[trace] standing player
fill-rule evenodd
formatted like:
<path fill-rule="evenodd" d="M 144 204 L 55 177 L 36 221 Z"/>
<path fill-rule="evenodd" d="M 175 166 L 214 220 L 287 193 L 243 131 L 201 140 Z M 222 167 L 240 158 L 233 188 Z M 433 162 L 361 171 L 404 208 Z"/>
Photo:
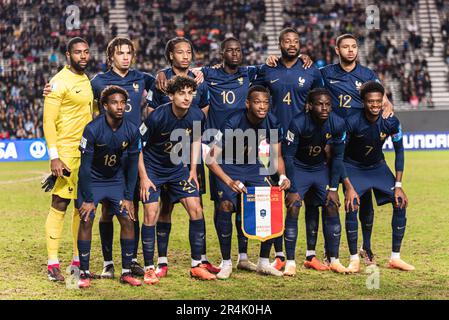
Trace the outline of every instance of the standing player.
<path fill-rule="evenodd" d="M 322 206 L 325 219 L 324 230 L 329 255 L 331 259 L 330 269 L 341 274 L 348 270 L 339 262 L 338 255 L 341 231 L 338 209 L 339 205 L 338 188 L 340 177 L 343 171 L 343 161 L 345 130 L 345 121 L 332 112 L 330 94 L 326 89 L 318 88 L 310 91 L 307 98 L 307 108 L 309 112 L 300 113 L 291 121 L 283 147 L 285 148 L 284 154 L 287 173 L 292 179 L 292 185 L 286 198 L 286 204 L 289 209 L 286 218 L 284 235 L 287 258 L 284 275 L 292 276 L 296 275 L 295 252 L 298 229 L 298 216 L 301 203 L 306 193 L 313 188 L 318 201 L 317 205 Z M 332 161 L 331 166 L 327 164 L 325 148 L 331 146 Z M 320 270 L 329 270 L 324 265 Z M 314 263 L 315 257 L 310 262 Z"/>
<path fill-rule="evenodd" d="M 97 204 L 108 202 L 108 214 L 117 216 L 121 226 L 122 274 L 119 281 L 135 286 L 141 285 L 141 281 L 134 278 L 131 272 L 131 266 L 134 247 L 134 229 L 133 225 L 134 215 L 133 195 L 137 179 L 137 173 L 140 142 L 138 127 L 124 116 L 127 105 L 128 95 L 125 90 L 117 86 L 110 86 L 102 91 L 99 103 L 100 107 L 105 109 L 102 114 L 86 126 L 80 143 L 81 157 L 81 164 L 79 172 L 79 180 L 78 197 L 76 201 L 76 206 L 79 210 L 81 218 L 78 240 L 78 244 L 80 260 L 80 272 L 79 288 L 90 288 L 91 275 L 89 269 L 93 221 Z M 122 156 L 125 151 L 129 154 L 126 163 L 122 163 Z"/>
<path fill-rule="evenodd" d="M 61 273 L 58 256 L 59 245 L 62 234 L 65 213 L 71 200 L 76 199 L 77 191 L 78 170 L 80 165 L 80 153 L 78 146 L 85 126 L 92 120 L 93 108 L 93 95 L 89 80 L 84 71 L 88 64 L 90 56 L 88 41 L 78 37 L 74 37 L 68 42 L 66 56 L 70 65 L 65 67 L 52 78 L 50 82 L 53 91 L 44 99 L 44 109 L 43 122 L 44 134 L 48 147 L 52 174 L 57 178 L 52 194 L 52 201 L 46 224 L 46 235 L 48 258 L 48 278 L 52 281 L 65 281 Z M 77 210 L 75 209 L 72 216 L 73 256 L 72 266 L 79 266 L 79 261 L 77 243 L 77 237 L 80 218 Z"/>
<path fill-rule="evenodd" d="M 136 53 L 133 43 L 129 38 L 117 37 L 109 42 L 107 49 L 107 61 L 111 68 L 107 72 L 98 74 L 91 80 L 95 100 L 99 101 L 101 92 L 109 85 L 114 85 L 119 86 L 127 91 L 128 97 L 125 113 L 125 119 L 130 120 L 135 126 L 139 127 L 142 121 L 142 98 L 146 91 L 150 97 L 153 93 L 151 90 L 155 81 L 153 76 L 135 69 L 130 68 Z M 112 259 L 113 237 L 113 216 L 108 213 L 109 209 L 107 205 L 103 205 L 99 226 L 104 262 L 104 268 L 101 276 L 104 278 L 114 278 L 114 265 Z M 137 254 L 139 242 L 140 231 L 139 218 L 138 214 L 139 210 L 139 197 L 138 184 L 136 184 L 134 195 L 134 205 L 135 215 L 134 228 L 135 242 L 131 269 L 134 275 L 143 276 L 144 272 L 137 260 Z M 124 152 L 122 161 L 125 165 L 127 161 L 127 152 Z M 100 113 L 105 112 L 100 107 Z"/>
<path fill-rule="evenodd" d="M 165 58 L 171 67 L 163 70 L 164 78 L 170 79 L 177 75 L 195 78 L 195 74 L 189 70 L 191 64 L 194 57 L 194 53 L 193 46 L 190 41 L 182 37 L 175 37 L 167 42 L 165 50 Z M 161 192 L 161 198 L 160 213 L 156 227 L 156 235 L 158 251 L 158 265 L 156 271 L 156 275 L 160 278 L 166 276 L 168 269 L 168 261 L 167 257 L 168 245 L 171 228 L 171 217 L 174 206 L 169 200 L 166 193 L 163 188 Z M 207 84 L 203 82 L 198 85 L 195 92 L 191 107 L 203 109 L 209 106 L 209 94 Z M 147 96 L 148 109 L 151 112 L 159 106 L 171 102 L 168 95 L 154 87 L 152 91 L 153 94 Z M 206 193 L 204 164 L 199 164 L 197 170 L 200 187 L 200 201 L 202 206 L 202 195 Z M 202 262 L 208 269 L 211 273 L 217 273 L 221 270 L 212 265 L 208 260 L 206 254 L 206 240 L 204 246 L 204 251 L 201 258 Z"/>
<path fill-rule="evenodd" d="M 382 111 L 383 99 L 385 93 L 382 85 L 375 81 L 369 81 L 361 86 L 360 94 L 364 107 L 364 112 L 357 113 L 346 119 L 348 139 L 345 154 L 344 162 L 348 177 L 358 195 L 362 195 L 373 190 L 378 205 L 393 203 L 392 230 L 392 252 L 388 267 L 408 271 L 413 271 L 414 267 L 400 259 L 400 249 L 406 226 L 406 209 L 408 200 L 402 188 L 402 178 L 404 167 L 404 151 L 400 121 L 394 116 L 386 119 L 381 116 Z M 395 163 L 396 177 L 390 170 L 384 158 L 382 148 L 387 136 L 391 136 L 395 151 Z M 352 256 L 357 254 L 357 218 L 354 223 L 346 224 L 346 230 L 350 252 Z M 351 272 L 357 272 L 361 269 L 358 264 L 352 264 Z M 347 210 L 347 215 L 357 216 L 357 210 Z M 351 199 L 346 199 L 346 202 L 351 202 Z"/>
<path fill-rule="evenodd" d="M 254 83 L 263 85 L 269 89 L 272 97 L 273 106 L 271 110 L 275 115 L 279 121 L 284 131 L 288 129 L 291 120 L 297 115 L 303 113 L 308 92 L 314 88 L 323 86 L 322 78 L 319 70 L 314 66 L 306 69 L 299 61 L 300 43 L 298 31 L 292 28 L 286 28 L 280 32 L 279 39 L 279 47 L 281 51 L 281 57 L 275 67 L 271 67 L 268 65 L 263 65 Z M 315 249 L 319 217 L 318 208 L 309 204 L 310 200 L 306 196 L 306 211 L 307 249 L 305 266 L 319 270 L 327 269 L 316 257 Z M 280 271 L 286 264 L 282 246 L 282 236 L 275 240 L 275 245 L 276 257 L 273 265 Z"/>
<path fill-rule="evenodd" d="M 191 276 L 203 280 L 212 280 L 217 278 L 201 263 L 201 258 L 204 248 L 205 225 L 199 196 L 197 174 L 196 169 L 201 150 L 201 137 L 202 131 L 192 133 L 195 124 L 200 124 L 200 129 L 204 123 L 204 115 L 200 109 L 190 107 L 193 99 L 193 93 L 197 87 L 195 82 L 191 77 L 176 76 L 169 81 L 167 89 L 171 102 L 161 106 L 151 113 L 139 129 L 145 144 L 139 162 L 139 169 L 141 198 L 144 204 L 144 222 L 142 228 L 142 243 L 144 255 L 145 267 L 144 283 L 149 284 L 157 284 L 159 280 L 155 273 L 154 266 L 155 226 L 158 218 L 159 210 L 159 198 L 162 185 L 166 185 L 169 198 L 172 203 L 179 201 L 185 208 L 190 217 L 189 228 L 189 235 L 192 263 Z M 190 150 L 190 169 L 184 165 L 184 160 L 177 163 L 172 160 L 173 155 L 178 153 L 182 151 L 183 157 L 187 157 Z M 176 133 L 173 131 L 182 131 L 183 136 L 171 137 Z M 183 140 L 188 140 L 184 145 Z"/>
<path fill-rule="evenodd" d="M 356 38 L 350 34 L 345 34 L 337 37 L 335 51 L 339 58 L 339 63 L 326 66 L 320 69 L 326 89 L 331 93 L 333 109 L 340 117 L 345 118 L 355 113 L 361 113 L 363 110 L 363 102 L 360 95 L 360 88 L 363 83 L 372 80 L 380 83 L 378 76 L 372 70 L 357 63 L 358 51 L 358 43 Z M 371 249 L 371 237 L 373 225 L 374 213 L 372 198 L 372 192 L 368 192 L 360 198 L 360 213 L 359 218 L 361 222 L 363 238 L 363 246 L 360 252 L 367 264 L 375 264 L 374 255 Z M 393 106 L 385 94 L 382 101 L 384 109 L 382 117 L 386 118 L 392 115 Z M 356 223 L 357 216 L 351 215 L 346 217 L 346 226 L 352 229 Z M 357 270 L 357 265 L 359 265 L 359 254 L 351 255 L 352 264 L 350 269 Z"/>
<path fill-rule="evenodd" d="M 218 279 L 228 279 L 232 272 L 231 248 L 232 236 L 232 213 L 243 210 L 238 204 L 238 199 L 241 193 L 246 191 L 246 186 L 269 186 L 268 174 L 261 174 L 260 170 L 265 169 L 259 158 L 258 149 L 259 143 L 266 139 L 270 142 L 271 136 L 271 130 L 276 130 L 278 141 L 272 141 L 270 147 L 272 156 L 277 155 L 278 172 L 280 176 L 279 186 L 282 191 L 290 188 L 290 182 L 285 175 L 285 167 L 280 148 L 281 130 L 276 118 L 269 112 L 270 95 L 266 88 L 259 86 L 252 86 L 249 90 L 245 105 L 247 110 L 236 112 L 228 118 L 220 131 L 216 136 L 216 142 L 208 156 L 207 165 L 217 178 L 216 183 L 216 197 L 218 205 L 218 210 L 216 219 L 217 229 L 222 257 L 221 271 L 217 275 Z M 269 264 L 269 256 L 273 240 L 271 239 L 261 243 L 259 262 L 257 266 L 257 271 L 264 274 L 282 276 L 282 272 L 277 270 Z M 249 144 L 250 138 L 246 135 L 253 135 L 258 144 L 254 145 Z M 219 165 L 218 160 L 221 155 L 223 160 Z M 237 152 L 243 149 L 243 155 Z M 242 136 L 238 137 L 239 131 Z"/>
<path fill-rule="evenodd" d="M 105 73 L 97 74 L 91 81 L 95 101 L 99 101 L 101 92 L 109 85 L 118 85 L 125 89 L 128 93 L 128 99 L 125 117 L 138 126 L 141 124 L 141 105 L 142 97 L 148 90 L 148 96 L 152 96 L 151 88 L 154 82 L 154 77 L 146 73 L 141 72 L 130 67 L 135 56 L 135 50 L 132 41 L 126 38 L 120 37 L 116 37 L 108 44 L 107 51 L 107 62 L 112 68 Z M 114 278 L 114 265 L 112 259 L 113 235 L 113 228 L 112 217 L 108 213 L 107 205 L 102 207 L 102 214 L 99 225 L 104 261 L 104 268 L 101 276 L 104 278 Z M 140 233 L 139 229 L 138 212 L 138 186 L 136 186 L 136 191 L 134 200 L 136 221 L 134 222 L 135 232 L 135 247 L 131 269 L 133 274 L 143 276 L 143 268 L 137 263 L 137 253 Z M 44 89 L 44 96 L 47 96 L 51 91 L 51 87 L 48 83 Z M 126 162 L 127 155 L 125 151 L 123 162 Z M 101 107 L 99 112 L 103 112 Z"/>

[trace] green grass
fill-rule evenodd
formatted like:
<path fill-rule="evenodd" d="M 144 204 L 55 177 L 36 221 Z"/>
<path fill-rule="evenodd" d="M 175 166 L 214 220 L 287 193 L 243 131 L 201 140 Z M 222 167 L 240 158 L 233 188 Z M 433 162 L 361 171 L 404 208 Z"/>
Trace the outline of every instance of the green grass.
<path fill-rule="evenodd" d="M 202 299 L 449 299 L 449 277 L 447 266 L 449 261 L 447 236 L 449 232 L 447 220 L 447 208 L 449 177 L 449 152 L 408 152 L 406 156 L 406 169 L 404 179 L 404 188 L 410 200 L 407 230 L 403 244 L 402 257 L 417 268 L 416 272 L 408 273 L 390 270 L 385 267 L 391 250 L 391 207 L 387 205 L 376 210 L 373 238 L 373 248 L 380 266 L 380 290 L 368 290 L 365 283 L 369 275 L 363 271 L 357 275 L 338 275 L 330 272 L 320 273 L 300 268 L 296 278 L 273 278 L 235 270 L 229 281 L 201 282 L 190 279 L 188 272 L 190 264 L 188 234 L 188 216 L 178 205 L 173 216 L 173 224 L 169 248 L 169 276 L 161 280 L 160 285 L 135 288 L 122 285 L 116 280 L 95 280 L 89 290 L 67 289 L 65 285 L 50 283 L 46 278 L 46 247 L 44 233 L 44 227 L 51 197 L 41 191 L 39 185 L 40 178 L 48 169 L 47 162 L 13 163 L 0 163 L 0 214 L 2 218 L 0 233 L 0 299 Z M 205 200 L 205 211 L 207 232 L 208 256 L 217 265 L 220 261 L 219 247 L 212 220 L 212 202 Z M 60 250 L 60 257 L 63 269 L 70 263 L 72 247 L 70 225 L 70 215 L 66 216 L 64 234 Z M 98 229 L 95 225 L 94 230 L 91 269 L 98 273 L 103 268 Z M 300 219 L 300 228 L 297 249 L 297 264 L 301 265 L 305 248 L 304 214 L 302 209 Z M 120 267 L 119 228 L 117 222 L 115 226 L 114 261 Z M 343 231 L 340 253 L 342 262 L 348 264 L 348 253 L 346 239 Z M 259 242 L 250 240 L 249 255 L 251 260 L 257 261 Z M 322 256 L 322 233 L 317 246 L 318 256 Z M 233 261 L 236 261 L 237 244 L 234 238 L 233 249 Z M 388 153 L 388 161 L 392 164 L 393 154 Z"/>

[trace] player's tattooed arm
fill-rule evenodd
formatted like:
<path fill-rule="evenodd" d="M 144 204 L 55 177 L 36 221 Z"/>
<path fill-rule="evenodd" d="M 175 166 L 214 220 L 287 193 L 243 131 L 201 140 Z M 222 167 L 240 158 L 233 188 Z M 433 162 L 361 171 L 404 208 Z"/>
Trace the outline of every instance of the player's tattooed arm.
<path fill-rule="evenodd" d="M 312 59 L 308 55 L 304 54 L 300 54 L 298 57 L 303 63 L 303 67 L 306 69 L 310 68 L 313 64 L 314 63 Z M 266 60 L 266 64 L 271 67 L 276 67 L 277 65 L 277 63 L 279 60 L 281 58 L 275 55 L 269 55 Z"/>
<path fill-rule="evenodd" d="M 394 109 L 393 105 L 389 99 L 388 98 L 386 94 L 384 94 L 383 101 L 382 105 L 383 105 L 382 117 L 385 119 L 386 119 L 393 116 L 394 114 Z"/>
<path fill-rule="evenodd" d="M 141 151 L 139 155 L 139 160 L 138 169 L 140 181 L 140 199 L 146 202 L 149 198 L 149 190 L 152 189 L 155 191 L 157 190 L 155 185 L 153 183 L 149 178 L 146 171 L 143 159 L 143 154 Z"/>

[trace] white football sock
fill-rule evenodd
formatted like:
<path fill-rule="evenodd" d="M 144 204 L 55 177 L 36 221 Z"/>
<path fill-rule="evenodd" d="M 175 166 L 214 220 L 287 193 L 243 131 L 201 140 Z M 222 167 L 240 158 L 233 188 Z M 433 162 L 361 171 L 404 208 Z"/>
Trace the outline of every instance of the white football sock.
<path fill-rule="evenodd" d="M 195 260 L 192 259 L 191 265 L 192 267 L 196 267 L 201 264 L 201 261 Z"/>
<path fill-rule="evenodd" d="M 282 252 L 276 252 L 276 257 L 285 257 L 284 253 Z"/>
<path fill-rule="evenodd" d="M 244 260 L 248 260 L 248 256 L 247 253 L 239 253 L 239 261 Z"/>
<path fill-rule="evenodd" d="M 113 261 L 104 261 L 103 263 L 103 267 L 105 267 L 112 264 L 113 265 L 114 264 Z"/>
<path fill-rule="evenodd" d="M 158 257 L 158 264 L 167 264 L 168 266 L 168 258 L 166 257 Z"/>
<path fill-rule="evenodd" d="M 132 271 L 129 269 L 122 269 L 121 275 L 122 273 L 122 275 L 126 273 L 130 273 Z"/>
<path fill-rule="evenodd" d="M 144 268 L 145 272 L 149 270 L 149 269 L 153 269 L 154 271 L 154 265 L 149 265 L 151 266 L 145 266 Z"/>
<path fill-rule="evenodd" d="M 265 258 L 259 257 L 259 264 L 262 266 L 268 266 L 270 265 L 269 258 Z"/>
<path fill-rule="evenodd" d="M 392 252 L 391 255 L 391 259 L 400 259 L 400 252 Z"/>
<path fill-rule="evenodd" d="M 286 265 L 286 267 L 292 266 L 296 266 L 295 260 L 287 260 Z"/>
<path fill-rule="evenodd" d="M 315 255 L 316 257 L 316 251 L 314 250 L 307 250 L 306 253 L 306 257 L 312 256 Z"/>
<path fill-rule="evenodd" d="M 359 260 L 360 259 L 358 254 L 354 254 L 356 255 L 350 255 L 350 261 Z"/>

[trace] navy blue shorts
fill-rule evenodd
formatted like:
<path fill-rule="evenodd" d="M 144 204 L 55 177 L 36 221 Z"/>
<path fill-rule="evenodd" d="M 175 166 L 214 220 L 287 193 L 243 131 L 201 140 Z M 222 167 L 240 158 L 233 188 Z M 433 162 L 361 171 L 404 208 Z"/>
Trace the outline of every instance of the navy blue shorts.
<path fill-rule="evenodd" d="M 295 173 L 294 177 L 293 177 L 297 192 L 298 192 L 302 200 L 304 200 L 309 189 L 312 193 L 308 195 L 312 199 L 313 199 L 311 204 L 317 206 L 322 206 L 325 204 L 328 192 L 327 189 L 330 182 L 329 179 L 329 170 L 327 166 L 325 166 L 321 169 L 312 171 L 305 169 L 295 165 Z"/>
<path fill-rule="evenodd" d="M 183 167 L 181 171 L 175 175 L 157 175 L 151 170 L 146 170 L 149 178 L 153 183 L 156 187 L 156 192 L 152 189 L 149 190 L 149 197 L 148 201 L 142 201 L 144 204 L 149 203 L 158 202 L 159 200 L 162 188 L 165 184 L 165 186 L 169 201 L 172 203 L 176 203 L 181 199 L 189 197 L 199 197 L 199 192 L 194 183 L 194 182 L 188 183 L 189 175 L 189 170 L 187 167 Z"/>
<path fill-rule="evenodd" d="M 270 186 L 267 175 L 261 175 L 259 171 L 259 167 L 255 166 L 229 165 L 224 164 L 220 166 L 226 174 L 232 178 L 230 179 L 241 181 L 246 187 L 253 186 Z M 216 201 L 231 201 L 233 204 L 235 209 L 239 208 L 240 201 L 240 193 L 235 192 L 226 185 L 222 180 L 215 176 L 215 182 L 216 192 L 215 197 Z"/>
<path fill-rule="evenodd" d="M 394 193 L 395 177 L 385 161 L 382 161 L 381 163 L 375 166 L 371 167 L 362 168 L 344 161 L 348 176 L 354 188 L 360 197 L 364 194 L 372 189 L 376 199 L 377 205 L 381 205 L 394 202 Z"/>
<path fill-rule="evenodd" d="M 108 214 L 111 215 L 124 216 L 125 218 L 128 214 L 126 210 L 120 213 L 120 201 L 124 200 L 125 188 L 125 183 L 121 184 L 114 184 L 112 185 L 103 183 L 98 183 L 92 182 L 91 186 L 95 208 L 99 203 L 108 202 Z M 80 188 L 78 188 L 78 197 L 75 201 L 75 206 L 78 210 L 84 201 L 83 197 L 81 193 Z M 93 219 L 95 215 L 91 214 L 90 218 Z"/>

